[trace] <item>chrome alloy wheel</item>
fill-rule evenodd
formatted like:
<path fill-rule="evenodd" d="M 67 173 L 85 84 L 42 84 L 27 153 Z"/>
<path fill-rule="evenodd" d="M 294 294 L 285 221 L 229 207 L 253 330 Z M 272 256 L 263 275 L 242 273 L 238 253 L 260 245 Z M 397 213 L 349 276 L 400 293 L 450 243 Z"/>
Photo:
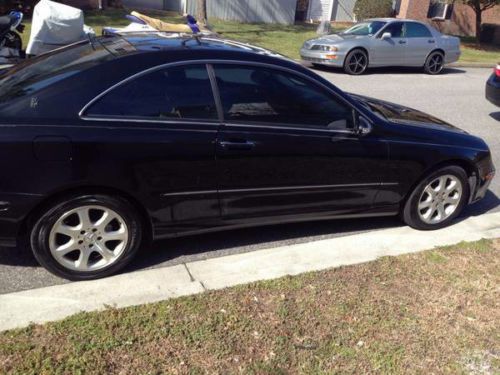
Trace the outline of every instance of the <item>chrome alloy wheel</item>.
<path fill-rule="evenodd" d="M 434 74 L 438 73 L 442 70 L 443 66 L 443 62 L 444 60 L 442 55 L 438 53 L 437 53 L 430 57 L 428 68 L 430 72 Z"/>
<path fill-rule="evenodd" d="M 428 224 L 439 224 L 451 216 L 457 209 L 461 201 L 463 193 L 463 187 L 461 181 L 456 177 L 452 175 L 445 175 L 436 178 L 426 186 L 421 195 L 418 205 L 418 214 L 423 221 Z"/>
<path fill-rule="evenodd" d="M 363 72 L 366 68 L 367 64 L 367 59 L 366 55 L 360 52 L 357 52 L 352 55 L 349 60 L 347 64 L 349 68 L 350 71 L 355 74 L 359 74 Z"/>
<path fill-rule="evenodd" d="M 106 207 L 105 206 L 82 206 L 71 210 L 63 214 L 52 227 L 49 237 L 49 247 L 52 255 L 57 262 L 64 267 L 75 271 L 88 272 L 99 270 L 109 266 L 118 260 L 128 245 L 129 239 L 129 231 L 123 218 L 116 212 Z"/>

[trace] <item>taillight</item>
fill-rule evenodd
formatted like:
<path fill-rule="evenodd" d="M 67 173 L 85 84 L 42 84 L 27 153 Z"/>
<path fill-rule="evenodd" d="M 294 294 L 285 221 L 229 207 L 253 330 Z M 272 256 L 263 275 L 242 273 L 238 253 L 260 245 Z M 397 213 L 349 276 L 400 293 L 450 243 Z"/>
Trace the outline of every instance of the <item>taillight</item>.
<path fill-rule="evenodd" d="M 500 78 L 500 64 L 498 64 L 495 69 L 495 71 L 494 69 L 497 78 Z"/>

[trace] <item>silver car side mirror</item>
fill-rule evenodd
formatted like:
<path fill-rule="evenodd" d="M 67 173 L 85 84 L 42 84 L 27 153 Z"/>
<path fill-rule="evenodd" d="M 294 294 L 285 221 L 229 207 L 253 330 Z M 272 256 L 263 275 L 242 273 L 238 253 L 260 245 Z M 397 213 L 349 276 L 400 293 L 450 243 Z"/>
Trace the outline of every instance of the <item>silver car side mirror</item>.
<path fill-rule="evenodd" d="M 384 39 L 390 39 L 392 38 L 392 34 L 389 32 L 385 32 L 383 33 L 381 38 Z"/>

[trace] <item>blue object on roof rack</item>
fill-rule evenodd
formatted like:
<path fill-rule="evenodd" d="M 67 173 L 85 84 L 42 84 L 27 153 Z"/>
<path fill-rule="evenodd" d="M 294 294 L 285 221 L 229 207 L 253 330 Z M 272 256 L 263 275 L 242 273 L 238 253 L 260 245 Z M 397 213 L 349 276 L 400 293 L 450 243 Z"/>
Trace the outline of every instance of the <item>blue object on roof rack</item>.
<path fill-rule="evenodd" d="M 188 26 L 189 26 L 194 34 L 197 34 L 201 32 L 201 31 L 198 25 L 197 24 L 197 20 L 191 15 L 187 15 Z"/>

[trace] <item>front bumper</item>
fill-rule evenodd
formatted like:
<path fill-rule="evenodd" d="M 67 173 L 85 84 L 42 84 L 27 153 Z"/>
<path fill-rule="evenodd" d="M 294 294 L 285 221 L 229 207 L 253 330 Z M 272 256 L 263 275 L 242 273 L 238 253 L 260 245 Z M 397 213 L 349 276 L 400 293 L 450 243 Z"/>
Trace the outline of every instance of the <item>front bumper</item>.
<path fill-rule="evenodd" d="M 478 175 L 473 177 L 471 181 L 471 192 L 470 203 L 477 202 L 485 197 L 491 183 L 495 176 L 496 172 L 491 157 L 491 155 L 488 151 L 488 156 L 484 158 L 478 162 L 477 167 Z"/>
<path fill-rule="evenodd" d="M 449 64 L 457 62 L 460 58 L 462 54 L 460 50 L 456 50 L 454 51 L 447 51 L 445 55 L 445 64 Z"/>
<path fill-rule="evenodd" d="M 337 51 L 335 52 L 329 52 L 313 50 L 302 48 L 300 51 L 300 53 L 302 60 L 313 63 L 318 64 L 339 67 L 343 67 L 345 58 L 345 53 Z M 329 55 L 335 55 L 336 57 L 335 59 L 326 57 Z"/>
<path fill-rule="evenodd" d="M 496 78 L 497 77 L 493 74 L 487 82 L 486 87 L 486 96 L 487 100 L 488 100 L 495 105 L 500 107 L 500 79 Z"/>

